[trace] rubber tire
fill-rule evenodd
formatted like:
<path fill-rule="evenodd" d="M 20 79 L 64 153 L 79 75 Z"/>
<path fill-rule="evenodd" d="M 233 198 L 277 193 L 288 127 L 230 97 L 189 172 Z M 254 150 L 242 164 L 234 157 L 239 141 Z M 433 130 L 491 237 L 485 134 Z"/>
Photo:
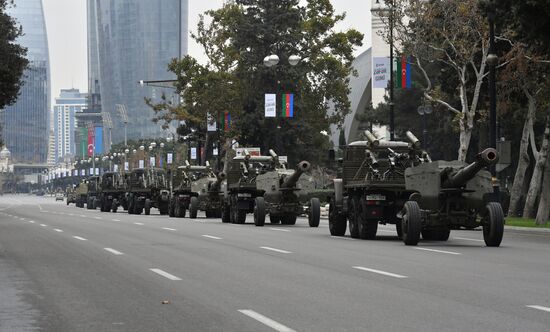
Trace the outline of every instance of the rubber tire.
<path fill-rule="evenodd" d="M 144 209 L 145 215 L 150 215 L 151 205 L 151 200 L 147 198 L 148 199 L 145 199 L 144 205 Z"/>
<path fill-rule="evenodd" d="M 194 196 L 190 198 L 189 211 L 189 216 L 192 220 L 193 219 L 197 218 L 198 208 L 198 198 Z"/>
<path fill-rule="evenodd" d="M 272 216 L 270 215 L 269 217 L 271 225 L 272 224 L 280 224 L 281 222 L 281 218 L 277 216 Z"/>
<path fill-rule="evenodd" d="M 402 239 L 405 245 L 417 245 L 420 239 L 422 224 L 420 208 L 417 202 L 413 201 L 407 201 L 404 206 L 403 210 L 402 226 L 403 234 Z"/>
<path fill-rule="evenodd" d="M 312 198 L 310 201 L 310 210 L 308 216 L 308 222 L 310 227 L 318 227 L 320 223 L 320 202 L 318 198 Z"/>
<path fill-rule="evenodd" d="M 282 216 L 281 219 L 281 224 L 284 225 L 294 225 L 296 224 L 297 216 Z"/>
<path fill-rule="evenodd" d="M 424 240 L 433 241 L 447 241 L 449 237 L 450 233 L 450 229 L 425 229 L 420 233 L 422 233 L 422 237 Z"/>
<path fill-rule="evenodd" d="M 180 218 L 184 218 L 186 214 L 186 209 L 185 205 L 179 202 L 176 202 L 175 209 L 175 217 Z"/>
<path fill-rule="evenodd" d="M 487 210 L 483 225 L 483 235 L 485 243 L 487 247 L 499 247 L 501 243 L 503 237 L 504 227 L 504 214 L 500 203 L 494 202 L 489 202 L 486 207 Z"/>
<path fill-rule="evenodd" d="M 396 229 L 397 237 L 400 239 L 402 239 L 402 234 L 403 236 L 402 229 L 402 225 L 401 220 L 398 220 L 396 224 L 394 225 L 396 225 Z"/>
<path fill-rule="evenodd" d="M 347 225 L 346 219 L 345 215 L 342 215 L 337 212 L 334 198 L 332 198 L 329 203 L 329 229 L 331 236 L 344 236 L 346 231 Z"/>
<path fill-rule="evenodd" d="M 221 217 L 222 223 L 227 223 L 231 222 L 230 211 L 230 210 L 229 206 L 227 206 L 223 205 L 222 208 L 221 213 Z"/>
<path fill-rule="evenodd" d="M 256 197 L 255 201 L 254 212 L 254 222 L 255 226 L 259 227 L 263 227 L 265 224 L 266 211 L 265 205 L 265 201 L 263 197 Z"/>
<path fill-rule="evenodd" d="M 377 230 L 378 226 L 378 220 L 370 219 L 366 219 L 368 220 L 364 220 L 358 222 L 358 225 L 359 237 L 364 240 L 371 240 L 376 239 Z"/>
<path fill-rule="evenodd" d="M 246 220 L 246 216 L 247 214 L 245 210 L 237 210 L 236 217 L 236 223 L 239 224 L 244 224 Z"/>
<path fill-rule="evenodd" d="M 86 203 L 86 209 L 91 210 L 92 208 L 92 203 L 93 205 L 91 198 L 87 198 Z"/>
<path fill-rule="evenodd" d="M 112 211 L 113 213 L 117 213 L 118 205 L 113 205 L 112 207 Z"/>
<path fill-rule="evenodd" d="M 173 201 L 174 200 L 170 200 L 169 207 L 169 217 L 175 217 L 175 207 Z"/>
<path fill-rule="evenodd" d="M 350 235 L 353 238 L 359 238 L 359 229 L 358 224 L 360 221 L 359 199 L 357 198 L 352 198 L 348 213 L 348 220 Z"/>

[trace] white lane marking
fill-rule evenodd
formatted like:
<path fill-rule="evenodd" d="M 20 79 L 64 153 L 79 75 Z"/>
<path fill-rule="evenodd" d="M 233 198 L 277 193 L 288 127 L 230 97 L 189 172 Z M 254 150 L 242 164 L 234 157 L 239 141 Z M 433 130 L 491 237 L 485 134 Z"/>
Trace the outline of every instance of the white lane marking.
<path fill-rule="evenodd" d="M 94 219 L 102 220 L 102 218 L 100 217 L 94 217 Z"/>
<path fill-rule="evenodd" d="M 60 232 L 63 232 L 63 230 L 59 229 L 54 229 L 54 231 L 62 233 Z"/>
<path fill-rule="evenodd" d="M 241 313 L 271 328 L 276 331 L 281 332 L 294 332 L 296 331 L 278 322 L 271 319 L 252 310 L 248 309 L 243 309 L 241 310 L 237 310 Z"/>
<path fill-rule="evenodd" d="M 222 238 L 214 236 L 208 235 L 202 235 L 203 237 L 217 240 L 221 240 Z"/>
<path fill-rule="evenodd" d="M 149 270 L 160 275 L 168 279 L 175 281 L 181 280 L 181 278 L 175 276 L 160 269 L 154 268 L 152 268 Z"/>
<path fill-rule="evenodd" d="M 290 232 L 290 230 L 283 229 L 279 228 L 268 228 L 271 230 L 285 232 Z"/>
<path fill-rule="evenodd" d="M 26 218 L 22 218 L 24 217 L 21 218 L 19 219 L 23 221 L 26 220 Z"/>
<path fill-rule="evenodd" d="M 177 231 L 177 229 L 170 228 L 164 227 L 162 229 L 170 231 Z"/>
<path fill-rule="evenodd" d="M 457 237 L 453 237 L 452 239 L 464 240 L 471 241 L 480 242 L 484 242 L 484 240 L 476 239 L 469 238 Z"/>
<path fill-rule="evenodd" d="M 67 215 L 72 216 L 76 216 L 74 214 L 70 213 Z"/>
<path fill-rule="evenodd" d="M 41 227 L 47 227 L 47 225 L 45 224 L 40 224 Z"/>
<path fill-rule="evenodd" d="M 331 236 L 331 238 L 337 239 L 352 240 L 356 240 L 352 238 L 351 237 L 339 236 L 338 236 Z"/>
<path fill-rule="evenodd" d="M 122 221 L 118 219 L 113 219 L 111 220 L 117 222 Z"/>
<path fill-rule="evenodd" d="M 550 308 L 548 307 L 546 307 L 538 305 L 526 305 L 526 307 L 539 310 L 547 312 L 550 312 Z"/>
<path fill-rule="evenodd" d="M 392 277 L 397 278 L 409 278 L 406 276 L 397 274 L 379 270 L 369 268 L 358 266 L 353 266 L 353 268 L 360 270 L 374 273 Z"/>
<path fill-rule="evenodd" d="M 85 218 L 87 216 L 83 215 L 78 215 L 81 217 Z"/>
<path fill-rule="evenodd" d="M 136 225 L 145 225 L 143 223 L 135 222 L 133 223 Z"/>
<path fill-rule="evenodd" d="M 83 241 L 87 241 L 88 240 L 79 236 L 73 236 L 73 238 Z"/>
<path fill-rule="evenodd" d="M 105 248 L 103 249 L 115 255 L 123 255 L 123 253 L 114 249 L 110 248 Z"/>
<path fill-rule="evenodd" d="M 34 224 L 36 222 L 31 220 L 30 219 L 29 223 Z"/>
<path fill-rule="evenodd" d="M 419 250 L 432 252 L 448 254 L 455 255 L 461 255 L 461 253 L 449 251 L 439 250 L 426 248 L 420 247 L 414 247 L 414 249 Z"/>
<path fill-rule="evenodd" d="M 268 247 L 259 247 L 263 249 L 272 251 L 280 253 L 289 254 L 292 252 L 284 250 Z"/>

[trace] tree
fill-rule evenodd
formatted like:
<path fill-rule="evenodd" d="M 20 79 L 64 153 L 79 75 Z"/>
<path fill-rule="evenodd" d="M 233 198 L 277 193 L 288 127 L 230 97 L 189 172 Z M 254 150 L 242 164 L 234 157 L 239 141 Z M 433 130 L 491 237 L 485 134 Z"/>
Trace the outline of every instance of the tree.
<path fill-rule="evenodd" d="M 19 94 L 20 89 L 23 84 L 22 75 L 28 64 L 28 60 L 25 57 L 28 51 L 16 42 L 17 38 L 23 35 L 22 27 L 17 25 L 16 20 L 8 15 L 6 11 L 10 6 L 14 6 L 14 0 L 0 0 L 0 109 L 12 104 L 16 101 Z"/>
<path fill-rule="evenodd" d="M 156 105 L 156 111 L 168 119 L 176 117 L 183 120 L 193 120 L 195 124 L 205 121 L 207 113 L 216 114 L 220 108 L 224 111 L 230 109 L 232 124 L 228 137 L 237 139 L 242 146 L 258 146 L 264 149 L 275 148 L 280 155 L 287 154 L 292 162 L 302 158 L 315 162 L 321 161 L 326 154 L 321 152 L 329 148 L 328 138 L 320 133 L 334 123 L 340 124 L 349 112 L 349 77 L 354 73 L 351 66 L 354 47 L 361 45 L 362 35 L 354 29 L 343 32 L 334 32 L 334 26 L 346 16 L 336 14 L 329 0 L 309 0 L 303 6 L 299 0 L 237 0 L 218 9 L 206 12 L 207 19 L 201 17 L 194 39 L 204 48 L 209 62 L 203 66 L 190 57 L 173 61 L 169 69 L 177 74 L 177 87 L 185 102 L 175 107 Z M 264 118 L 264 97 L 265 93 L 277 93 L 279 104 L 283 93 L 294 93 L 294 118 Z M 280 58 L 279 65 L 271 67 L 263 66 L 263 58 L 274 53 Z M 288 60 L 291 55 L 298 55 L 302 60 L 297 66 L 290 66 Z M 329 101 L 334 107 L 334 112 L 328 115 Z"/>
<path fill-rule="evenodd" d="M 478 0 L 449 1 L 393 0 L 390 5 L 394 9 L 388 12 L 385 20 L 389 30 L 390 15 L 394 28 L 394 42 L 401 53 L 413 56 L 413 62 L 423 77 L 423 94 L 426 100 L 439 105 L 452 114 L 459 130 L 459 140 L 458 159 L 464 161 L 466 158 L 480 109 L 480 97 L 482 85 L 487 74 L 487 58 L 489 50 L 487 20 L 477 6 Z M 433 63 L 438 63 L 444 71 L 436 74 L 430 74 L 426 67 Z M 385 33 L 388 38 L 389 31 Z"/>

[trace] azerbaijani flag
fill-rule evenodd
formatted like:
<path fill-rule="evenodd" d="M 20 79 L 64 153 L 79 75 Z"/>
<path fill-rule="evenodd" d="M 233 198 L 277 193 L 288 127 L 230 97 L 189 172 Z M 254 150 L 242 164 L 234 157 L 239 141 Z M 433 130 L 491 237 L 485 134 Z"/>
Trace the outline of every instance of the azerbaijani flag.
<path fill-rule="evenodd" d="M 294 116 L 294 94 L 283 94 L 282 97 L 282 116 L 288 118 L 293 118 Z"/>
<path fill-rule="evenodd" d="M 231 118 L 230 114 L 229 112 L 225 112 L 224 115 L 223 123 L 224 131 L 228 132 L 230 130 Z"/>
<path fill-rule="evenodd" d="M 395 74 L 395 87 L 405 89 L 409 89 L 412 87 L 411 68 L 411 58 L 403 56 L 396 59 Z"/>

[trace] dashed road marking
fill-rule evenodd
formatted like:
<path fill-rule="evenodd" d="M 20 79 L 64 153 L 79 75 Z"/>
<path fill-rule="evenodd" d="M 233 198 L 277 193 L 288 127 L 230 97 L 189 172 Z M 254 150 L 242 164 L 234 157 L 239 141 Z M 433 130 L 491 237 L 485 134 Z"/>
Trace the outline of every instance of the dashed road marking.
<path fill-rule="evenodd" d="M 84 238 L 79 236 L 73 236 L 73 238 L 83 241 L 87 241 L 88 240 Z"/>
<path fill-rule="evenodd" d="M 279 228 L 268 228 L 271 230 L 285 232 L 290 232 L 290 230 Z"/>
<path fill-rule="evenodd" d="M 221 240 L 222 238 L 214 236 L 208 235 L 202 235 L 203 237 L 217 240 Z"/>
<path fill-rule="evenodd" d="M 94 219 L 102 220 L 102 218 L 100 217 L 94 217 Z"/>
<path fill-rule="evenodd" d="M 402 275 L 384 271 L 380 270 L 373 269 L 359 266 L 353 266 L 354 269 L 370 272 L 378 274 L 392 277 L 397 278 L 409 278 L 406 276 Z"/>
<path fill-rule="evenodd" d="M 270 247 L 259 247 L 263 249 L 272 251 L 280 253 L 288 254 L 292 253 L 290 251 L 282 250 L 283 249 L 278 249 Z"/>
<path fill-rule="evenodd" d="M 115 255 L 123 255 L 123 253 L 114 249 L 110 248 L 105 248 L 103 249 Z"/>
<path fill-rule="evenodd" d="M 40 224 L 41 227 L 47 227 L 47 225 L 45 224 Z"/>
<path fill-rule="evenodd" d="M 57 229 L 55 229 L 53 230 L 60 233 L 64 231 L 60 229 L 55 228 Z"/>
<path fill-rule="evenodd" d="M 175 276 L 169 273 L 157 268 L 152 268 L 149 270 L 160 275 L 168 279 L 175 281 L 181 280 L 181 278 Z"/>
<path fill-rule="evenodd" d="M 452 239 L 464 240 L 471 241 L 480 242 L 484 242 L 484 240 L 476 239 L 469 238 L 457 237 L 453 237 Z"/>
<path fill-rule="evenodd" d="M 122 221 L 118 219 L 113 219 L 111 220 L 117 222 Z"/>
<path fill-rule="evenodd" d="M 278 322 L 267 317 L 252 310 L 248 309 L 243 309 L 241 310 L 237 310 L 241 313 L 267 326 L 278 332 L 294 332 L 296 331 Z"/>
<path fill-rule="evenodd" d="M 164 227 L 162 229 L 170 231 L 177 231 L 177 229 L 170 228 Z"/>
<path fill-rule="evenodd" d="M 461 253 L 449 251 L 439 250 L 426 248 L 420 247 L 414 247 L 415 250 L 419 250 L 433 252 L 446 254 L 457 255 L 461 255 Z"/>
<path fill-rule="evenodd" d="M 548 307 L 546 307 L 538 305 L 527 305 L 526 307 L 539 310 L 547 312 L 550 312 L 550 308 Z"/>
<path fill-rule="evenodd" d="M 136 222 L 133 223 L 136 225 L 141 225 L 141 226 L 145 224 L 137 222 Z"/>
<path fill-rule="evenodd" d="M 83 215 L 79 215 L 80 217 L 85 218 L 87 216 Z"/>
<path fill-rule="evenodd" d="M 34 224 L 36 222 L 31 220 L 30 219 L 29 223 Z"/>

